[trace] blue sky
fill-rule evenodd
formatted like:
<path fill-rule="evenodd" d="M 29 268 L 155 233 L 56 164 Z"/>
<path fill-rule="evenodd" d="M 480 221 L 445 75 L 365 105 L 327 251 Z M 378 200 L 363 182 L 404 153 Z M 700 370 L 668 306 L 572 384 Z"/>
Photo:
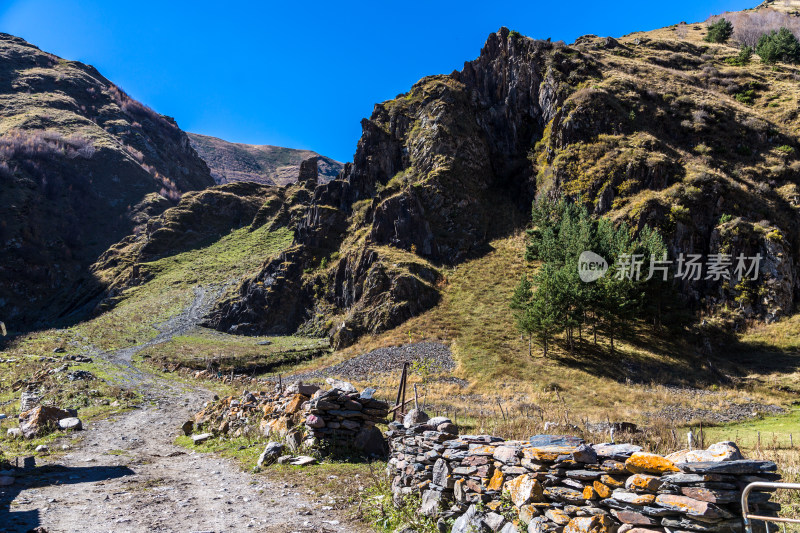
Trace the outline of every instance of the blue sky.
<path fill-rule="evenodd" d="M 175 117 L 183 129 L 241 142 L 312 149 L 341 161 L 351 161 L 361 131 L 360 120 L 370 115 L 374 103 L 395 97 L 425 75 L 451 72 L 477 56 L 488 34 L 505 25 L 530 37 L 570 41 L 584 34 L 619 36 L 634 31 L 653 29 L 683 21 L 702 21 L 712 14 L 755 6 L 758 0 L 677 1 L 669 2 L 527 1 L 391 2 L 246 2 L 87 0 L 0 0 L 0 31 L 17 35 L 54 54 L 94 65 L 102 74 L 157 111 Z"/>

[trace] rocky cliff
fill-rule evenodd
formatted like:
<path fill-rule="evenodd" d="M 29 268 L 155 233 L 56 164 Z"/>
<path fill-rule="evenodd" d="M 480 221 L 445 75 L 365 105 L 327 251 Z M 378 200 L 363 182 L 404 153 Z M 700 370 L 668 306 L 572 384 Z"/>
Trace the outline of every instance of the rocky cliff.
<path fill-rule="evenodd" d="M 61 59 L 13 36 L 0 33 L 0 215 L 0 317 L 12 331 L 24 330 L 38 322 L 55 320 L 79 311 L 98 289 L 87 268 L 109 246 L 131 232 L 136 225 L 175 202 L 185 192 L 214 185 L 208 169 L 190 145 L 188 137 L 171 118 L 162 116 L 136 101 L 88 65 Z"/>
<path fill-rule="evenodd" d="M 336 180 L 318 187 L 296 230 L 295 245 L 226 297 L 208 318 L 210 326 L 247 333 L 300 331 L 331 336 L 336 346 L 345 346 L 361 335 L 385 330 L 437 304 L 443 268 L 484 252 L 489 239 L 527 224 L 529 204 L 535 195 L 564 195 L 589 205 L 596 214 L 628 219 L 638 228 L 650 223 L 665 232 L 673 258 L 679 253 L 763 255 L 758 286 L 714 280 L 681 283 L 688 304 L 737 319 L 770 318 L 792 312 L 797 286 L 797 210 L 796 107 L 783 96 L 800 73 L 790 65 L 772 69 L 756 62 L 740 67 L 730 61 L 737 49 L 701 41 L 702 27 L 684 37 L 677 34 L 677 27 L 616 39 L 585 36 L 571 45 L 532 40 L 505 29 L 490 35 L 479 57 L 456 73 L 425 78 L 396 99 L 376 105 L 371 118 L 362 122 L 363 131 L 355 156 Z"/>

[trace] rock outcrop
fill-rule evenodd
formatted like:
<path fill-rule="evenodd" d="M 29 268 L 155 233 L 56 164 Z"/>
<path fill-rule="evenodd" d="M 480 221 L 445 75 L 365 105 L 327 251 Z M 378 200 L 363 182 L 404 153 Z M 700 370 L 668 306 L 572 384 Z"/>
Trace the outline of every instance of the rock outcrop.
<path fill-rule="evenodd" d="M 533 40 L 505 29 L 490 35 L 479 57 L 452 74 L 425 78 L 395 99 L 376 105 L 370 118 L 364 120 L 355 156 L 335 180 L 318 186 L 296 229 L 295 246 L 250 279 L 211 313 L 208 323 L 221 330 L 255 334 L 300 332 L 330 336 L 335 347 L 346 346 L 363 334 L 385 331 L 437 304 L 443 268 L 484 253 L 490 238 L 527 225 L 529 203 L 536 195 L 565 196 L 588 205 L 595 214 L 629 220 L 637 231 L 645 225 L 658 226 L 664 235 L 673 261 L 681 254 L 762 256 L 757 283 L 734 283 L 722 278 L 679 279 L 674 282 L 686 305 L 737 321 L 757 318 L 769 320 L 792 311 L 799 285 L 796 272 L 800 249 L 795 150 L 790 126 L 797 117 L 770 117 L 730 96 L 757 82 L 751 72 L 722 73 L 724 49 L 704 44 L 649 38 L 612 39 L 584 36 L 571 45 Z"/>
<path fill-rule="evenodd" d="M 102 290 L 88 272 L 88 267 L 113 243 L 130 234 L 144 213 L 156 213 L 175 202 L 185 192 L 202 189 L 215 184 L 205 163 L 197 155 L 188 138 L 171 117 L 162 116 L 133 99 L 89 65 L 61 59 L 11 35 L 0 34 L 0 93 L 3 103 L 0 113 L 0 222 L 0 316 L 10 331 L 23 331 L 45 320 L 50 326 L 53 320 L 89 310 L 88 302 Z"/>

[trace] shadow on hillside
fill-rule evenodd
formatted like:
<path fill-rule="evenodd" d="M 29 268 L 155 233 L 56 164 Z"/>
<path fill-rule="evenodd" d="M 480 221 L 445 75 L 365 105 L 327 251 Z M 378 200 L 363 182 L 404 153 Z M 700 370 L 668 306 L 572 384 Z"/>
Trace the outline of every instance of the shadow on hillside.
<path fill-rule="evenodd" d="M 564 340 L 559 340 L 559 350 L 548 356 L 563 365 L 622 383 L 656 383 L 689 387 L 705 387 L 712 384 L 726 384 L 746 377 L 754 373 L 789 373 L 800 371 L 800 353 L 796 350 L 783 350 L 762 342 L 744 342 L 732 335 L 717 338 L 710 355 L 699 347 L 699 337 L 687 329 L 656 334 L 647 326 L 638 326 L 627 330 L 616 343 L 615 352 L 611 352 L 607 338 L 603 336 L 600 344 L 595 345 L 590 336 L 584 335 L 583 342 L 576 342 L 574 351 L 570 353 Z"/>
<path fill-rule="evenodd" d="M 16 482 L 12 486 L 0 487 L 0 523 L 3 531 L 28 531 L 41 525 L 41 513 L 39 509 L 11 512 L 11 504 L 23 491 L 54 485 L 68 485 L 82 483 L 89 483 L 109 480 L 136 474 L 130 468 L 122 466 L 63 467 L 59 465 L 22 470 L 26 475 L 16 478 Z M 44 500 L 33 502 L 37 505 L 47 505 Z"/>

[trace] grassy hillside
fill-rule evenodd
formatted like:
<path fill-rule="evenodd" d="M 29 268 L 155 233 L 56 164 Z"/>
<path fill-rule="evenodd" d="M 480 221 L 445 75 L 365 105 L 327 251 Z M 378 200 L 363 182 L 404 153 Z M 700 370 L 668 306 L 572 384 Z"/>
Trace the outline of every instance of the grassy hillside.
<path fill-rule="evenodd" d="M 208 165 L 217 184 L 249 181 L 271 185 L 286 185 L 297 181 L 301 161 L 320 155 L 316 152 L 268 145 L 253 145 L 228 142 L 218 138 L 192 133 L 188 133 L 191 144 Z M 336 177 L 344 165 L 327 157 L 320 156 L 318 167 L 320 181 L 326 182 Z"/>

